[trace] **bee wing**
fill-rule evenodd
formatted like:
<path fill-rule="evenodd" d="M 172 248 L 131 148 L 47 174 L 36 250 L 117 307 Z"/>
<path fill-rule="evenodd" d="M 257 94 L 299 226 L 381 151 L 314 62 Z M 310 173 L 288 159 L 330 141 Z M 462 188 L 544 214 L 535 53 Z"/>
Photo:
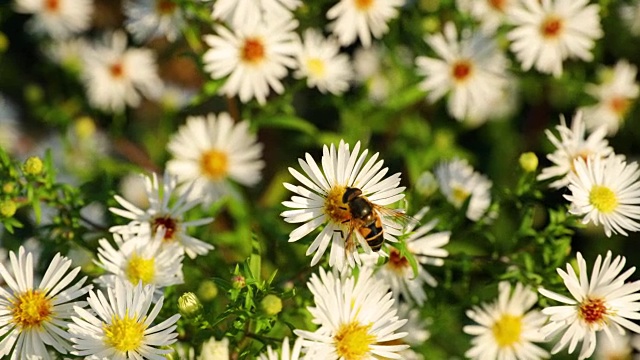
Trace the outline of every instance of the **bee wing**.
<path fill-rule="evenodd" d="M 382 216 L 389 219 L 398 224 L 402 226 L 403 229 L 412 228 L 419 224 L 420 222 L 419 220 L 413 217 L 408 215 L 402 210 L 392 209 L 377 205 L 374 205 L 374 209 Z"/>

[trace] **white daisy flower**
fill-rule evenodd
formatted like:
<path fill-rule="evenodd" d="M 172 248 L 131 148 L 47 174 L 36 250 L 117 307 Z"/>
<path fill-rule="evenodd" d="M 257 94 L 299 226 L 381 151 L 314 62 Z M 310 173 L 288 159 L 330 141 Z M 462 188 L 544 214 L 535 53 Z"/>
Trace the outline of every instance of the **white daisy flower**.
<path fill-rule="evenodd" d="M 369 47 L 372 43 L 372 38 L 379 39 L 389 31 L 388 22 L 399 15 L 399 8 L 405 5 L 405 0 L 341 0 L 335 5 L 329 9 L 326 15 L 328 20 L 332 20 L 327 27 L 337 36 L 341 45 L 347 46 L 355 42 L 358 37 L 363 47 Z"/>
<path fill-rule="evenodd" d="M 478 221 L 484 216 L 491 202 L 491 197 L 490 190 L 492 186 L 492 182 L 485 176 L 477 172 L 463 159 L 454 159 L 454 160 L 442 163 L 436 168 L 435 173 L 441 191 L 448 201 L 457 208 L 461 208 L 468 200 L 468 206 L 466 212 L 466 217 L 473 221 Z"/>
<path fill-rule="evenodd" d="M 244 24 L 257 22 L 264 18 L 270 19 L 275 18 L 293 18 L 292 10 L 293 11 L 303 4 L 301 0 L 216 0 L 213 6 L 212 18 L 224 20 L 230 23 L 233 28 L 242 27 Z"/>
<path fill-rule="evenodd" d="M 260 354 L 259 357 L 260 360 L 297 360 L 302 358 L 301 355 L 302 344 L 303 338 L 297 338 L 292 349 L 289 345 L 289 338 L 285 337 L 282 344 L 282 348 L 280 352 L 280 355 L 269 346 L 268 346 L 266 354 Z"/>
<path fill-rule="evenodd" d="M 594 130 L 605 124 L 609 136 L 616 134 L 619 128 L 620 124 L 624 122 L 625 118 L 639 94 L 639 88 L 636 82 L 637 68 L 625 60 L 618 61 L 613 69 L 608 68 L 600 73 L 606 79 L 600 84 L 588 84 L 586 87 L 586 92 L 598 101 L 595 105 L 589 106 L 583 108 L 585 123 L 590 130 Z"/>
<path fill-rule="evenodd" d="M 597 346 L 594 355 L 594 360 L 625 360 L 623 359 L 632 360 L 632 353 L 633 349 L 631 345 L 631 336 L 628 334 L 621 334 L 616 331 L 610 331 L 608 334 L 603 331 L 598 333 L 597 338 Z M 611 334 L 611 337 L 607 336 Z"/>
<path fill-rule="evenodd" d="M 315 307 L 307 307 L 313 317 L 313 322 L 321 326 L 314 332 L 294 329 L 295 334 L 303 338 L 302 346 L 307 349 L 305 358 L 330 360 L 347 359 L 369 359 L 377 357 L 381 358 L 400 359 L 398 352 L 406 349 L 409 345 L 395 345 L 391 343 L 406 336 L 405 332 L 396 332 L 406 321 L 398 318 L 393 297 L 385 283 L 372 277 L 371 268 L 361 268 L 357 281 L 353 276 L 341 278 L 320 268 L 320 276 L 313 274 L 308 285 L 314 296 Z"/>
<path fill-rule="evenodd" d="M 177 177 L 171 175 L 168 169 L 164 175 L 162 183 L 158 179 L 157 174 L 154 173 L 150 176 L 145 176 L 145 190 L 149 203 L 149 207 L 143 210 L 120 196 L 115 194 L 115 200 L 125 209 L 109 208 L 112 213 L 131 220 L 127 225 L 114 226 L 109 229 L 111 232 L 127 236 L 132 235 L 148 238 L 154 237 L 159 231 L 163 231 L 165 245 L 177 243 L 191 259 L 199 255 L 205 255 L 215 247 L 189 235 L 187 230 L 191 227 L 200 226 L 213 222 L 213 218 L 205 218 L 188 221 L 183 220 L 184 214 L 202 201 L 198 198 L 192 199 L 192 188 L 187 186 L 177 200 L 173 201 L 177 183 Z"/>
<path fill-rule="evenodd" d="M 181 10 L 177 3 L 172 0 L 127 0 L 124 4 L 125 26 L 128 32 L 132 34 L 134 39 L 138 42 L 143 42 L 155 38 L 163 37 L 172 42 L 176 40 L 180 34 L 182 27 L 186 24 Z"/>
<path fill-rule="evenodd" d="M 636 36 L 640 36 L 640 1 L 635 0 L 630 4 L 624 4 L 620 6 L 618 11 L 620 16 L 624 23 L 629 29 L 632 35 Z"/>
<path fill-rule="evenodd" d="M 586 130 L 586 126 L 583 120 L 582 112 L 577 112 L 572 121 L 571 128 L 567 127 L 564 117 L 562 115 L 560 119 L 561 124 L 555 127 L 559 136 L 557 137 L 549 130 L 545 131 L 547 137 L 556 149 L 553 153 L 547 155 L 547 158 L 554 164 L 543 169 L 541 173 L 536 179 L 540 181 L 560 177 L 549 184 L 550 187 L 558 189 L 569 185 L 569 174 L 574 171 L 574 160 L 578 158 L 599 157 L 606 157 L 613 153 L 613 149 L 608 145 L 608 141 L 605 139 L 606 133 L 606 129 L 602 127 L 593 132 L 587 137 Z"/>
<path fill-rule="evenodd" d="M 83 78 L 89 101 L 93 106 L 104 111 L 119 112 L 123 111 L 126 105 L 134 107 L 140 105 L 141 95 L 153 99 L 158 98 L 162 92 L 163 83 L 159 76 L 156 61 L 152 51 L 148 49 L 127 48 L 126 34 L 120 30 L 106 38 L 106 44 L 97 44 L 87 49 L 84 57 Z"/>
<path fill-rule="evenodd" d="M 400 251 L 394 247 L 388 246 L 389 260 L 376 271 L 375 275 L 388 283 L 397 301 L 401 295 L 405 300 L 415 302 L 418 306 L 422 306 L 427 297 L 424 288 L 425 284 L 435 287 L 438 281 L 421 265 L 443 266 L 444 262 L 443 258 L 448 257 L 448 252 L 441 248 L 448 243 L 451 235 L 449 231 L 427 234 L 436 226 L 438 221 L 434 220 L 414 230 L 417 223 L 427 212 L 429 208 L 424 208 L 414 216 L 415 222 L 409 223 L 403 232 L 408 236 L 405 241 L 407 250 L 412 253 L 419 263 L 416 275 L 407 258 L 401 255 Z M 372 254 L 371 259 L 375 262 L 378 258 L 377 254 Z"/>
<path fill-rule="evenodd" d="M 568 58 L 578 58 L 585 61 L 591 61 L 593 57 L 592 51 L 596 40 L 603 36 L 600 21 L 598 4 L 589 4 L 589 0 L 522 0 L 519 6 L 513 7 L 509 13 L 509 20 L 515 26 L 506 36 L 511 42 L 510 48 L 520 62 L 523 70 L 528 71 L 533 65 L 538 71 L 559 77 L 562 73 L 563 61 Z"/>
<path fill-rule="evenodd" d="M 579 158 L 574 161 L 575 171 L 570 174 L 568 188 L 572 194 L 563 196 L 572 203 L 568 212 L 578 216 L 584 216 L 582 223 L 586 224 L 592 222 L 596 225 L 602 224 L 607 238 L 613 233 L 628 236 L 626 230 L 633 231 L 640 231 L 640 189 L 640 171 L 636 162 L 627 164 L 623 156 L 610 155 L 608 158 L 590 157 L 586 160 Z"/>
<path fill-rule="evenodd" d="M 340 53 L 340 46 L 334 38 L 324 38 L 316 29 L 307 29 L 304 34 L 303 44 L 297 55 L 298 68 L 294 74 L 295 78 L 307 78 L 307 87 L 317 87 L 321 93 L 329 92 L 338 96 L 349 89 L 349 83 L 352 78 L 353 71 L 350 64 L 348 55 Z"/>
<path fill-rule="evenodd" d="M 234 124 L 230 115 L 226 113 L 221 113 L 217 116 L 212 114 L 188 117 L 185 125 L 181 126 L 177 133 L 172 136 L 167 147 L 174 158 L 167 163 L 167 171 L 175 175 L 182 184 L 183 193 L 186 189 L 192 189 L 186 196 L 193 201 L 202 201 L 204 207 L 226 195 L 233 192 L 230 180 L 245 186 L 253 186 L 261 180 L 261 172 L 265 162 L 261 160 L 263 145 L 257 142 L 257 136 L 249 131 L 249 122 L 245 120 Z"/>
<path fill-rule="evenodd" d="M 539 291 L 542 295 L 562 303 L 562 306 L 553 306 L 543 309 L 542 313 L 549 316 L 549 323 L 539 330 L 548 340 L 559 333 L 563 333 L 562 337 L 550 352 L 555 355 L 569 344 L 568 352 L 573 353 L 578 343 L 582 340 L 579 359 L 585 359 L 592 355 L 596 347 L 596 333 L 603 330 L 610 338 L 612 329 L 624 335 L 625 328 L 636 333 L 640 333 L 640 326 L 631 321 L 640 318 L 640 306 L 639 299 L 640 281 L 624 283 L 635 272 L 635 267 L 620 274 L 626 262 L 624 257 L 618 256 L 612 260 L 612 252 L 607 252 L 604 262 L 599 254 L 596 260 L 589 280 L 586 262 L 580 253 L 577 254 L 578 276 L 569 263 L 566 272 L 558 267 L 557 272 L 563 280 L 573 299 L 540 287 Z"/>
<path fill-rule="evenodd" d="M 16 12 L 30 14 L 34 15 L 27 24 L 30 30 L 36 33 L 45 33 L 55 39 L 63 39 L 87 30 L 91 24 L 92 15 L 94 8 L 93 0 L 14 0 L 14 8 Z"/>
<path fill-rule="evenodd" d="M 322 225 L 326 224 L 307 250 L 306 255 L 314 254 L 310 265 L 316 265 L 331 243 L 329 265 L 344 269 L 346 259 L 351 267 L 360 261 L 353 237 L 369 253 L 370 247 L 360 232 L 355 229 L 349 238 L 349 244 L 344 243 L 349 233 L 349 224 L 352 217 L 348 205 L 343 200 L 348 187 L 360 189 L 368 201 L 375 206 L 385 206 L 395 203 L 403 198 L 404 187 L 398 187 L 401 175 L 397 173 L 383 180 L 389 168 L 382 169 L 383 160 L 377 161 L 379 154 L 375 154 L 365 163 L 368 150 L 364 150 L 360 155 L 360 141 L 351 152 L 349 145 L 341 141 L 337 149 L 333 144 L 329 147 L 325 145 L 320 163 L 322 170 L 308 152 L 304 159 L 299 159 L 300 166 L 306 175 L 290 167 L 289 172 L 304 186 L 298 186 L 287 183 L 283 185 L 295 194 L 290 201 L 284 201 L 283 205 L 292 209 L 281 213 L 287 223 L 304 223 L 289 234 L 289 242 L 293 242 L 301 239 Z M 384 240 L 397 241 L 396 236 L 401 234 L 398 224 L 382 215 L 382 224 L 384 231 Z"/>
<path fill-rule="evenodd" d="M 16 360 L 21 359 L 51 359 L 46 346 L 52 347 L 59 353 L 66 354 L 73 349 L 69 343 L 69 335 L 66 330 L 66 324 L 72 316 L 74 307 L 79 308 L 86 306 L 86 301 L 73 301 L 83 296 L 93 287 L 90 285 L 83 287 L 86 276 L 70 286 L 80 271 L 80 266 L 68 271 L 71 265 L 71 261 L 59 253 L 54 256 L 38 285 L 34 287 L 34 261 L 32 253 L 28 252 L 21 245 L 17 255 L 12 251 L 9 253 L 10 263 L 9 269 L 0 262 L 0 278 L 6 286 L 0 287 L 0 333 L 2 337 L 0 344 L 0 356 L 6 359 Z"/>
<path fill-rule="evenodd" d="M 62 67 L 75 74 L 81 73 L 83 68 L 83 55 L 89 46 L 89 45 L 85 37 L 81 37 L 57 41 L 45 45 L 45 53 L 49 59 Z"/>
<path fill-rule="evenodd" d="M 518 0 L 457 0 L 457 6 L 461 11 L 469 13 L 476 21 L 480 22 L 481 30 L 487 34 L 493 34 L 502 25 L 506 22 L 507 14 L 513 6 L 515 6 Z"/>
<path fill-rule="evenodd" d="M 488 106 L 501 96 L 502 91 L 507 85 L 507 61 L 505 55 L 498 50 L 494 41 L 479 32 L 464 32 L 458 41 L 458 33 L 453 23 L 448 23 L 444 25 L 443 34 L 428 35 L 425 40 L 436 54 L 437 58 L 422 56 L 415 58 L 419 75 L 426 77 L 420 84 L 420 88 L 428 93 L 427 101 L 434 103 L 449 93 L 448 106 L 448 111 L 455 119 L 461 121 L 468 117 L 476 117 L 480 115 L 491 116 Z"/>
<path fill-rule="evenodd" d="M 487 360 L 501 359 L 506 360 L 535 360 L 549 357 L 548 352 L 533 343 L 545 341 L 539 332 L 540 327 L 546 322 L 546 317 L 536 310 L 530 310 L 537 302 L 537 296 L 535 292 L 519 283 L 517 283 L 513 292 L 508 282 L 500 282 L 498 299 L 494 302 L 484 304 L 480 307 L 476 306 L 466 312 L 467 316 L 478 324 L 464 326 L 463 331 L 468 334 L 473 335 L 472 346 L 464 355 L 470 359 Z"/>
<path fill-rule="evenodd" d="M 218 341 L 214 338 L 216 337 L 212 337 L 203 343 L 201 353 L 197 360 L 229 360 L 229 339 L 225 337 Z"/>
<path fill-rule="evenodd" d="M 154 285 L 155 291 L 155 300 L 161 296 L 165 287 L 184 283 L 182 268 L 183 253 L 175 242 L 168 246 L 163 246 L 163 232 L 161 231 L 152 239 L 145 237 L 136 237 L 125 240 L 117 235 L 113 235 L 117 248 L 113 247 L 107 239 L 100 239 L 99 244 L 97 265 L 105 270 L 105 274 L 97 278 L 95 282 L 107 287 L 114 287 L 117 281 L 128 281 L 133 287 L 140 282 L 144 285 Z"/>
<path fill-rule="evenodd" d="M 278 94 L 284 93 L 284 87 L 280 80 L 288 74 L 288 68 L 296 67 L 295 54 L 299 51 L 300 41 L 298 36 L 294 31 L 298 25 L 297 20 L 286 18 L 267 21 L 259 21 L 247 22 L 237 26 L 233 32 L 220 24 L 215 27 L 216 35 L 205 35 L 204 40 L 210 48 L 203 56 L 205 70 L 210 73 L 213 79 L 227 78 L 224 85 L 219 89 L 219 93 L 231 97 L 237 95 L 243 104 L 254 98 L 264 106 L 270 87 Z"/>
<path fill-rule="evenodd" d="M 111 359 L 115 360 L 136 359 L 160 359 L 173 351 L 168 346 L 174 343 L 178 335 L 175 331 L 176 327 L 175 323 L 181 315 L 176 314 L 158 324 L 153 325 L 163 305 L 164 298 L 162 296 L 149 312 L 153 301 L 154 288 L 151 284 L 143 287 L 140 283 L 134 287 L 125 282 L 117 281 L 114 287 L 107 288 L 106 294 L 99 290 L 89 292 L 88 302 L 92 311 L 88 311 L 79 307 L 73 307 L 77 315 L 72 317 L 73 322 L 68 324 L 75 350 L 73 354 L 91 359 Z"/>

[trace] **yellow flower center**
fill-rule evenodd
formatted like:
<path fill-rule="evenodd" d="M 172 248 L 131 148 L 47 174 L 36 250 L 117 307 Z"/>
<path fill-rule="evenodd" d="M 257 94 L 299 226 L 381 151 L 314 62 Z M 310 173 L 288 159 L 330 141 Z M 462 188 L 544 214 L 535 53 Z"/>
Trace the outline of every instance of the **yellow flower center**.
<path fill-rule="evenodd" d="M 320 59 L 317 58 L 307 59 L 307 66 L 309 73 L 319 78 L 324 77 L 326 70 L 325 63 Z"/>
<path fill-rule="evenodd" d="M 365 11 L 369 10 L 370 6 L 371 8 L 375 0 L 354 0 L 355 5 L 356 9 L 360 10 L 361 11 Z"/>
<path fill-rule="evenodd" d="M 503 12 L 506 5 L 506 0 L 488 0 L 489 6 L 498 11 Z"/>
<path fill-rule="evenodd" d="M 607 315 L 607 310 L 603 299 L 598 298 L 594 299 L 588 298 L 579 305 L 578 314 L 586 323 L 590 325 L 595 324 L 602 324 L 605 320 L 605 315 Z"/>
<path fill-rule="evenodd" d="M 123 64 L 121 62 L 117 62 L 115 63 L 110 65 L 109 68 L 109 72 L 112 77 L 113 78 L 117 80 L 118 80 L 124 77 L 125 73 Z"/>
<path fill-rule="evenodd" d="M 141 280 L 143 284 L 148 284 L 152 282 L 154 278 L 155 272 L 155 260 L 153 257 L 149 259 L 143 258 L 136 254 L 133 254 L 127 265 L 126 271 L 126 275 L 128 279 L 132 284 L 137 285 Z"/>
<path fill-rule="evenodd" d="M 628 112 L 630 105 L 630 101 L 627 99 L 623 97 L 615 97 L 610 100 L 609 105 L 612 111 L 617 114 L 617 115 L 622 117 L 623 116 Z"/>
<path fill-rule="evenodd" d="M 541 33 L 544 38 L 550 39 L 558 37 L 561 33 L 563 29 L 563 20 L 555 16 L 548 16 L 542 24 L 540 29 Z"/>
<path fill-rule="evenodd" d="M 202 155 L 201 162 L 201 168 L 203 173 L 208 177 L 214 180 L 219 180 L 225 178 L 227 174 L 228 170 L 228 158 L 226 153 L 213 149 L 206 152 Z"/>
<path fill-rule="evenodd" d="M 347 205 L 342 202 L 342 199 L 346 189 L 344 186 L 334 186 L 329 191 L 325 200 L 324 207 L 324 211 L 327 216 L 335 223 L 341 223 L 351 218 L 351 216 Z"/>
<path fill-rule="evenodd" d="M 452 69 L 452 75 L 455 81 L 459 82 L 463 82 L 468 79 L 472 72 L 473 68 L 472 63 L 466 60 L 459 60 L 453 64 Z"/>
<path fill-rule="evenodd" d="M 455 206 L 461 206 L 466 200 L 470 195 L 470 193 L 464 188 L 460 186 L 455 185 L 453 186 L 452 187 L 452 195 L 453 201 Z"/>
<path fill-rule="evenodd" d="M 10 309 L 13 317 L 13 321 L 20 329 L 25 330 L 40 327 L 43 322 L 49 321 L 53 310 L 53 305 L 43 292 L 39 290 L 29 290 L 18 296 Z"/>
<path fill-rule="evenodd" d="M 60 7 L 60 3 L 59 0 L 45 0 L 44 3 L 44 9 L 50 12 L 55 12 L 59 11 Z"/>
<path fill-rule="evenodd" d="M 241 49 L 241 59 L 245 62 L 253 64 L 257 64 L 261 62 L 265 57 L 265 48 L 262 39 L 253 37 L 249 37 L 245 39 L 244 44 Z"/>
<path fill-rule="evenodd" d="M 611 213 L 617 208 L 618 204 L 617 196 L 612 190 L 605 186 L 596 185 L 592 187 L 592 188 L 589 194 L 589 201 L 599 212 L 604 213 Z"/>
<path fill-rule="evenodd" d="M 177 6 L 176 5 L 173 1 L 167 0 L 157 0 L 156 5 L 156 10 L 158 14 L 170 15 L 174 13 Z"/>
<path fill-rule="evenodd" d="M 376 337 L 370 334 L 371 324 L 367 325 L 363 325 L 355 321 L 350 323 L 341 325 L 338 330 L 334 338 L 336 350 L 338 357 L 347 360 L 358 360 L 365 359 L 370 350 L 370 345 L 374 344 L 376 340 Z"/>
<path fill-rule="evenodd" d="M 515 343 L 519 342 L 520 340 L 522 329 L 522 317 L 508 314 L 504 314 L 492 327 L 494 338 L 499 347 L 503 348 L 512 346 Z"/>
<path fill-rule="evenodd" d="M 146 328 L 143 321 L 137 322 L 134 317 L 129 317 L 128 314 L 122 319 L 116 316 L 113 317 L 111 324 L 103 324 L 103 328 L 105 335 L 105 343 L 123 353 L 134 350 L 138 350 L 141 346 Z"/>

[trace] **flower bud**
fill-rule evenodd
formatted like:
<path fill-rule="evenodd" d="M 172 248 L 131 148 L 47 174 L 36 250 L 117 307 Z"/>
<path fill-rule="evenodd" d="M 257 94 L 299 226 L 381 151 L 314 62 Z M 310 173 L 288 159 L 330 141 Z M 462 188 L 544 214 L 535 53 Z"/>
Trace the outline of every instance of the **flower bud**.
<path fill-rule="evenodd" d="M 235 289 L 241 289 L 245 287 L 246 285 L 246 279 L 241 275 L 234 275 L 231 280 L 232 284 L 232 287 Z"/>
<path fill-rule="evenodd" d="M 426 197 L 430 196 L 437 191 L 438 187 L 438 183 L 433 173 L 428 171 L 425 171 L 419 176 L 416 182 L 415 187 L 417 192 L 422 195 Z"/>
<path fill-rule="evenodd" d="M 182 315 L 186 318 L 192 318 L 198 315 L 201 311 L 203 307 L 198 298 L 193 292 L 187 292 L 179 297 L 178 302 L 178 309 L 181 315 Z"/>
<path fill-rule="evenodd" d="M 0 215 L 7 218 L 12 217 L 15 213 L 17 209 L 16 203 L 13 201 L 9 199 L 10 200 L 5 200 L 1 202 L 0 203 Z"/>
<path fill-rule="evenodd" d="M 218 288 L 214 282 L 209 280 L 204 280 L 206 281 L 201 282 L 197 291 L 198 297 L 203 301 L 207 302 L 213 300 L 217 296 L 218 292 Z"/>
<path fill-rule="evenodd" d="M 522 154 L 521 155 L 519 159 L 519 163 L 522 169 L 526 172 L 535 172 L 538 166 L 538 159 L 534 152 L 527 152 Z"/>
<path fill-rule="evenodd" d="M 271 316 L 276 315 L 282 311 L 282 300 L 277 296 L 273 294 L 268 294 L 270 295 L 265 296 L 260 303 L 261 308 L 266 314 Z"/>
<path fill-rule="evenodd" d="M 43 164 L 42 160 L 38 157 L 36 156 L 32 156 L 25 161 L 22 168 L 23 172 L 28 175 L 37 175 L 41 173 L 43 169 Z"/>

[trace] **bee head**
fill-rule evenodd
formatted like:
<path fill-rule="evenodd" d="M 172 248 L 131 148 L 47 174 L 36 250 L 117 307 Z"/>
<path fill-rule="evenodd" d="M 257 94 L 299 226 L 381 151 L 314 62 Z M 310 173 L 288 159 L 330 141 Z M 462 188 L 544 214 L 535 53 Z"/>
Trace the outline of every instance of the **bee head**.
<path fill-rule="evenodd" d="M 344 193 L 342 198 L 342 202 L 346 204 L 350 202 L 354 199 L 362 195 L 362 191 L 358 188 L 347 187 Z"/>

